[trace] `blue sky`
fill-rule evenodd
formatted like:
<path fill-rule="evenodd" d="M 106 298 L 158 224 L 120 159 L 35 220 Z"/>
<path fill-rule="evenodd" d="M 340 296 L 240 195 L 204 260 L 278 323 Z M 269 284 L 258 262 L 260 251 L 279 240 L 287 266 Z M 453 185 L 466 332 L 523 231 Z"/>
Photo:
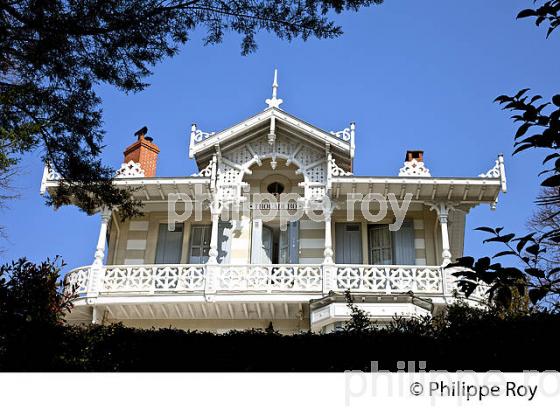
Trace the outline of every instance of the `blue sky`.
<path fill-rule="evenodd" d="M 346 33 L 338 39 L 285 42 L 265 33 L 258 36 L 260 50 L 247 57 L 240 56 L 240 37 L 229 34 L 221 45 L 205 47 L 201 44 L 204 33 L 196 31 L 179 55 L 156 66 L 148 90 L 128 96 L 104 85 L 98 88 L 103 101 L 106 135 L 104 156 L 108 164 L 118 168 L 122 160 L 122 150 L 134 140 L 133 132 L 146 124 L 161 150 L 158 166 L 158 176 L 190 175 L 196 166 L 188 157 L 188 134 L 192 121 L 207 131 L 223 129 L 263 109 L 268 98 L 274 67 L 279 69 L 279 96 L 284 99 L 283 109 L 326 130 L 343 129 L 351 120 L 357 123 L 355 171 L 361 175 L 395 175 L 402 164 L 405 151 L 412 148 L 425 150 L 425 161 L 434 176 L 475 176 L 490 169 L 499 152 L 505 153 L 509 192 L 501 198 L 497 210 L 492 212 L 487 205 L 474 208 L 468 217 L 465 253 L 480 256 L 491 253 L 493 247 L 480 245 L 485 235 L 471 230 L 480 225 L 505 226 L 507 230 L 523 232 L 539 187 L 537 178 L 543 153 L 531 151 L 512 158 L 512 139 L 515 129 L 505 112 L 492 102 L 497 95 L 528 87 L 545 96 L 550 96 L 560 91 L 555 81 L 560 68 L 560 32 L 546 40 L 544 30 L 535 28 L 531 21 L 515 21 L 518 11 L 533 4 L 528 0 L 471 0 L 467 2 L 440 0 L 387 0 L 384 5 L 335 17 Z M 9 209 L 0 211 L 0 223 L 6 227 L 9 238 L 0 244 L 2 261 L 23 256 L 38 261 L 61 254 L 70 268 L 92 263 L 99 227 L 99 217 L 89 217 L 70 206 L 56 211 L 45 206 L 38 192 L 43 168 L 38 152 L 25 157 L 22 163 L 22 174 L 13 182 L 22 197 L 9 203 Z"/>

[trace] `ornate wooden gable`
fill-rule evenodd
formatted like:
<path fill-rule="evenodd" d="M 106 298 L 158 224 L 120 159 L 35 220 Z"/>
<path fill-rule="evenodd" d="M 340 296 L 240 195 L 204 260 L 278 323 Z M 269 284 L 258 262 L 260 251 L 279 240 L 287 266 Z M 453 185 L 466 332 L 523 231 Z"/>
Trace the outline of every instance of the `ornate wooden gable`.
<path fill-rule="evenodd" d="M 270 160 L 271 171 L 281 166 L 288 166 L 292 164 L 298 168 L 297 172 L 303 176 L 305 197 L 309 199 L 322 197 L 330 188 L 330 177 L 335 176 L 351 175 L 352 164 L 355 147 L 355 128 L 354 124 L 340 132 L 328 132 L 307 123 L 278 108 L 283 101 L 277 98 L 277 78 L 275 73 L 272 98 L 266 100 L 268 107 L 262 112 L 225 130 L 216 133 L 203 132 L 193 124 L 189 150 L 189 157 L 195 158 L 202 173 L 214 166 L 216 167 L 216 186 L 218 198 L 223 201 L 235 201 L 242 197 L 243 180 L 244 176 L 251 173 L 251 167 L 256 164 L 260 166 L 264 160 Z"/>

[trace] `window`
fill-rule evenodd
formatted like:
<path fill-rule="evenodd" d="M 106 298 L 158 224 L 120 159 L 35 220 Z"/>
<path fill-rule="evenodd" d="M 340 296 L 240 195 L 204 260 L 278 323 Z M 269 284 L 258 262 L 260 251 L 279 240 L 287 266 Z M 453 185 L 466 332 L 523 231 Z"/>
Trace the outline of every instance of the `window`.
<path fill-rule="evenodd" d="M 358 223 L 337 223 L 335 226 L 336 243 L 335 254 L 336 263 L 343 264 L 363 264 L 362 250 L 361 225 Z"/>
<path fill-rule="evenodd" d="M 369 252 L 369 263 L 375 265 L 389 265 L 393 263 L 391 234 L 388 228 L 388 225 L 370 225 L 368 230 Z"/>
<path fill-rule="evenodd" d="M 160 224 L 156 249 L 155 264 L 177 264 L 181 262 L 183 235 L 183 224 L 175 224 L 175 228 L 173 230 L 169 230 L 169 226 L 166 222 L 165 224 Z"/>
<path fill-rule="evenodd" d="M 207 262 L 209 257 L 210 244 L 211 234 L 211 225 L 195 225 L 191 227 L 190 246 L 189 263 L 194 264 L 203 264 Z"/>
<path fill-rule="evenodd" d="M 412 221 L 406 219 L 398 231 L 391 232 L 388 225 L 369 225 L 368 229 L 369 263 L 375 265 L 415 265 L 416 253 L 414 239 L 414 230 Z"/>

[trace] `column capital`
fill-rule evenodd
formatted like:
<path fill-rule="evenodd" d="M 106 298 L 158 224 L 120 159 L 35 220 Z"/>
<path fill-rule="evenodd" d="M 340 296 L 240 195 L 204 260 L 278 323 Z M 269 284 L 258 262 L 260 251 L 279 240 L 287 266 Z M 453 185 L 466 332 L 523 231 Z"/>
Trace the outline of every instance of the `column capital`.
<path fill-rule="evenodd" d="M 429 206 L 430 210 L 435 211 L 437 214 L 439 218 L 441 223 L 447 223 L 447 219 L 450 211 L 455 210 L 455 205 L 454 203 L 446 202 L 437 202 L 435 203 L 429 202 L 425 205 Z"/>
<path fill-rule="evenodd" d="M 102 222 L 108 222 L 110 219 L 112 214 L 112 210 L 108 208 L 103 208 L 100 212 Z"/>

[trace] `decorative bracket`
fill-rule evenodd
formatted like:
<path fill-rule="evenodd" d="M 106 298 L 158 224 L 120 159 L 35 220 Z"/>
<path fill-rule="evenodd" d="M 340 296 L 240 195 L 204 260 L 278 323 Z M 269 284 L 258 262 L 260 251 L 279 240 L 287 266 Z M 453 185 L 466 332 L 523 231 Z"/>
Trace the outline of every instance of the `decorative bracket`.
<path fill-rule="evenodd" d="M 494 166 L 487 172 L 479 175 L 480 178 L 500 179 L 502 193 L 507 193 L 507 183 L 505 171 L 505 166 L 503 156 L 503 154 L 499 154 Z"/>
<path fill-rule="evenodd" d="M 46 191 L 46 183 L 49 181 L 57 181 L 61 179 L 61 175 L 57 172 L 51 169 L 47 162 L 44 167 L 40 190 L 40 194 L 43 195 Z"/>
<path fill-rule="evenodd" d="M 197 130 L 197 126 L 194 122 L 191 127 L 190 141 L 189 148 L 189 158 L 193 159 L 194 146 L 199 143 L 209 138 L 214 135 L 215 135 L 215 132 L 203 132 L 202 130 L 198 129 Z"/>
<path fill-rule="evenodd" d="M 350 157 L 354 159 L 355 149 L 355 123 L 351 122 L 349 128 L 344 128 L 343 130 L 335 132 L 336 131 L 331 131 L 330 133 L 339 139 L 350 144 Z"/>
<path fill-rule="evenodd" d="M 352 176 L 353 174 L 352 172 L 346 171 L 339 167 L 336 163 L 335 159 L 331 156 L 329 159 L 329 163 L 330 175 L 335 177 L 344 176 Z"/>

